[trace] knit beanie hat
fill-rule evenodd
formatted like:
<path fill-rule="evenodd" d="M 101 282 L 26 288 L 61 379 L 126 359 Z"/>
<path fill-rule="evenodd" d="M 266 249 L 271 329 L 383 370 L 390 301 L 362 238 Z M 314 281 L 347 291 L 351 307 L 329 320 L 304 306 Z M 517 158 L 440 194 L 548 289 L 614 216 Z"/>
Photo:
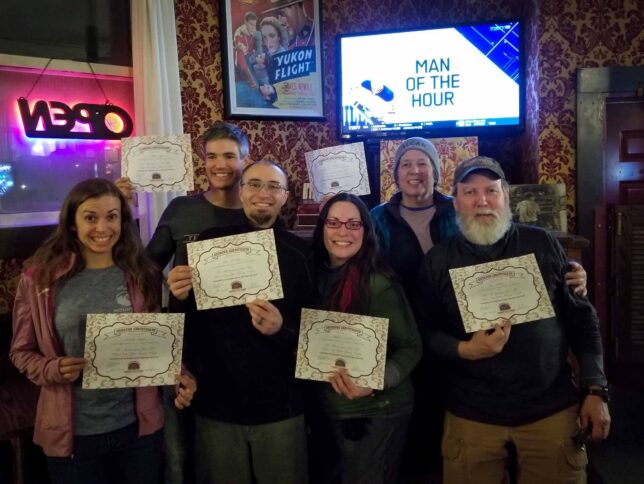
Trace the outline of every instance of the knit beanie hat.
<path fill-rule="evenodd" d="M 440 161 L 438 153 L 435 147 L 429 140 L 418 137 L 412 137 L 405 140 L 400 144 L 395 153 L 393 171 L 394 179 L 398 184 L 398 170 L 400 161 L 403 155 L 410 150 L 417 150 L 426 154 L 431 161 L 433 172 L 434 184 L 437 185 L 440 180 Z"/>

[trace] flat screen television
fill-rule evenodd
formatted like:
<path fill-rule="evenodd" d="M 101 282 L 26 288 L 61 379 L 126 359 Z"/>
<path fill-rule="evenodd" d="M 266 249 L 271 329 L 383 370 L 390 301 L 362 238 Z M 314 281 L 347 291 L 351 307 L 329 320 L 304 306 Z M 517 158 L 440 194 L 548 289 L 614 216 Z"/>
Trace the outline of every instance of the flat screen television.
<path fill-rule="evenodd" d="M 452 136 L 520 131 L 524 125 L 524 57 L 522 23 L 517 20 L 477 23 L 405 30 L 344 34 L 337 37 L 338 79 L 338 97 L 340 137 L 346 139 L 377 137 L 433 136 Z"/>
<path fill-rule="evenodd" d="M 3 197 L 14 185 L 13 168 L 10 163 L 0 163 L 0 197 Z"/>

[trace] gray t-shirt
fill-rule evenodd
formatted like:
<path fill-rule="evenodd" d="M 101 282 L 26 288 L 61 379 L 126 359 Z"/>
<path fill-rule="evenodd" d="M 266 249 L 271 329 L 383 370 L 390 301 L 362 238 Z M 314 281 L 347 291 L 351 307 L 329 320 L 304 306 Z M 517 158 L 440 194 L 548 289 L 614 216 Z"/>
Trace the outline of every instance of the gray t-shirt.
<path fill-rule="evenodd" d="M 190 242 L 196 241 L 200 233 L 210 228 L 243 224 L 246 219 L 242 209 L 232 209 L 215 206 L 206 199 L 205 194 L 201 193 L 193 196 L 183 196 L 173 199 L 163 213 L 152 238 L 146 248 L 147 253 L 159 266 L 164 267 L 174 255 L 173 265 L 188 265 L 186 244 Z"/>
<path fill-rule="evenodd" d="M 71 278 L 65 280 L 58 284 L 56 292 L 54 323 L 63 354 L 68 356 L 83 357 L 85 340 L 86 317 L 87 313 L 131 313 L 132 307 L 127 287 L 125 274 L 117 265 L 102 269 L 85 269 Z M 134 406 L 134 389 L 81 389 L 82 374 L 72 385 L 73 393 L 74 435 L 91 435 L 105 433 L 122 428 L 136 421 Z"/>

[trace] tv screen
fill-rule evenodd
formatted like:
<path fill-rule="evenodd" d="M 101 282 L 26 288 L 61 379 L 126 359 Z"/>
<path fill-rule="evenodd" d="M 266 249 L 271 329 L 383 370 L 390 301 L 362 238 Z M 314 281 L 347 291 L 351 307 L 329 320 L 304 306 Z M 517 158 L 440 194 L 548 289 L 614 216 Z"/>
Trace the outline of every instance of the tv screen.
<path fill-rule="evenodd" d="M 8 163 L 0 163 L 0 197 L 3 197 L 14 185 L 14 180 L 13 176 L 12 165 Z"/>
<path fill-rule="evenodd" d="M 337 41 L 339 69 L 338 88 L 340 136 L 348 139 L 366 137 L 400 137 L 418 135 L 449 135 L 482 134 L 486 132 L 519 130 L 523 128 L 523 46 L 520 21 L 504 21 L 412 30 L 339 35 Z"/>

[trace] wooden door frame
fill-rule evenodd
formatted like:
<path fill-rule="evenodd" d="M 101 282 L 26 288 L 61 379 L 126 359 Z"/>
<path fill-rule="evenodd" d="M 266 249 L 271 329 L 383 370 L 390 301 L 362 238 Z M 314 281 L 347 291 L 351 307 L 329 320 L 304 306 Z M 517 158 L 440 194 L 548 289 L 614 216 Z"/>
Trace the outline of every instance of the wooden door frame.
<path fill-rule="evenodd" d="M 594 208 L 598 205 L 603 205 L 605 198 L 605 164 L 604 149 L 606 106 L 606 99 L 614 97 L 635 97 L 639 90 L 644 89 L 644 66 L 624 67 L 585 68 L 577 70 L 577 145 L 576 156 L 577 178 L 577 198 L 576 202 L 577 231 L 579 235 L 591 240 L 593 246 L 599 241 L 595 240 L 595 229 Z M 590 256 L 583 260 L 591 282 L 591 293 L 606 290 L 600 285 L 605 284 L 606 274 L 595 274 L 594 261 Z"/>

